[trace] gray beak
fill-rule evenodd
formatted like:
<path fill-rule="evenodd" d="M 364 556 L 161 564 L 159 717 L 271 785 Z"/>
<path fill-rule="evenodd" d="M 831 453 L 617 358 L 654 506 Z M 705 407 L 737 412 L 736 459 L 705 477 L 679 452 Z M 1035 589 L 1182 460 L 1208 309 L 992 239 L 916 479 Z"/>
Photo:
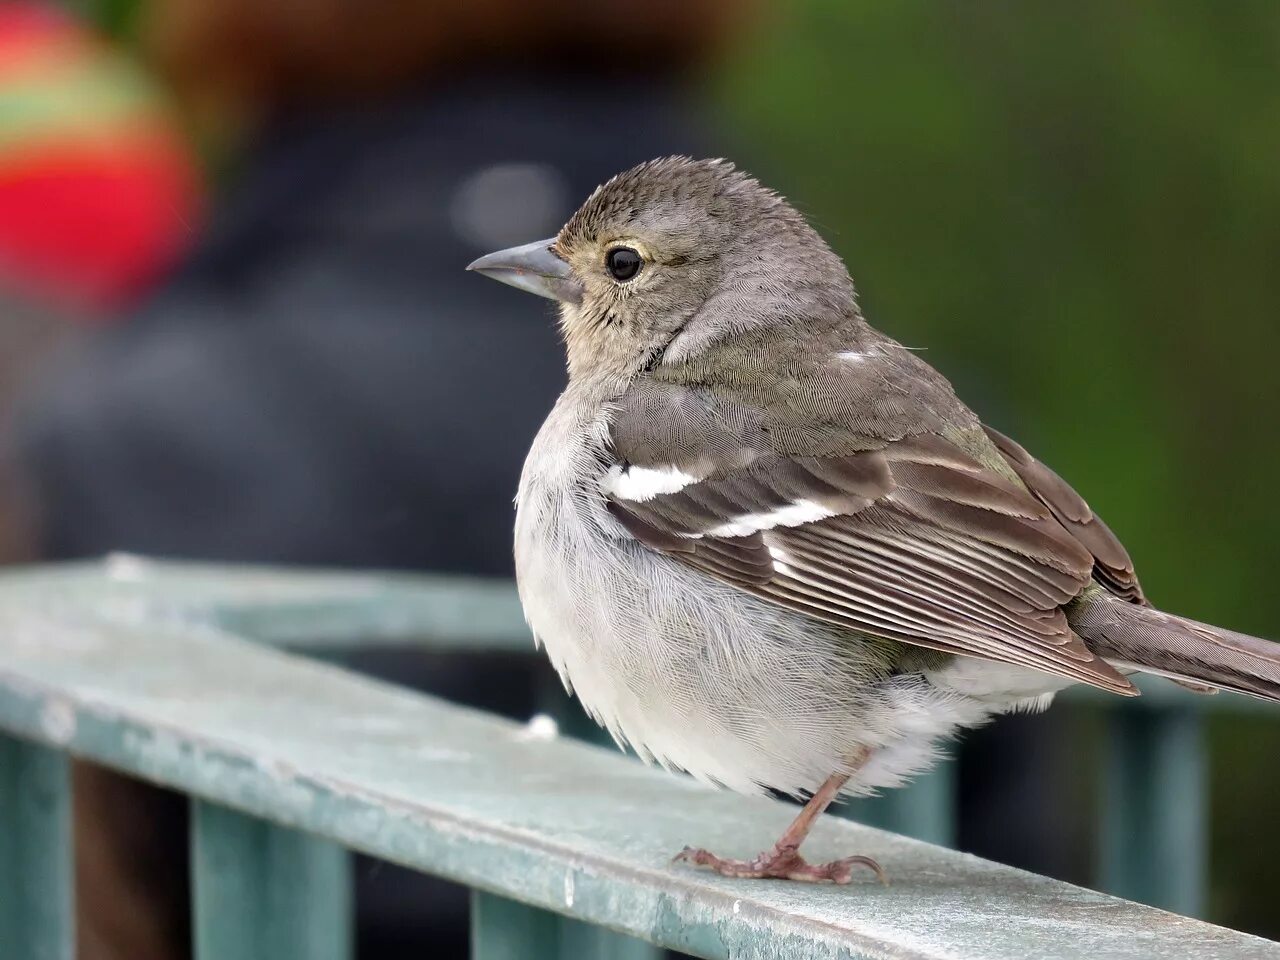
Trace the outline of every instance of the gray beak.
<path fill-rule="evenodd" d="M 556 240 L 550 239 L 540 241 L 491 253 L 474 261 L 466 268 L 531 293 L 563 302 L 577 304 L 581 302 L 583 293 L 582 286 L 574 277 L 568 264 L 550 249 Z"/>

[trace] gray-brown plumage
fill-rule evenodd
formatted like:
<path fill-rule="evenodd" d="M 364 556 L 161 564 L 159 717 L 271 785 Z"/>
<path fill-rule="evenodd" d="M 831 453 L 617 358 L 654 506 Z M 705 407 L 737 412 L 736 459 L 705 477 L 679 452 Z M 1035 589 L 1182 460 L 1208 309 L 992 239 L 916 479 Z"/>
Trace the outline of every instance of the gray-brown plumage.
<path fill-rule="evenodd" d="M 481 258 L 472 268 L 560 301 L 571 381 L 532 448 L 520 490 L 516 550 L 522 600 L 536 634 L 593 715 L 643 756 L 740 789 L 769 788 L 814 795 L 808 809 L 774 849 L 748 862 L 687 850 L 687 858 L 733 875 L 845 881 L 857 859 L 811 867 L 795 851 L 813 818 L 837 794 L 894 784 L 929 763 L 936 738 L 1010 708 L 1045 705 L 1055 690 L 1076 681 L 1132 697 L 1131 672 L 1160 673 L 1195 689 L 1219 688 L 1280 700 L 1280 646 L 1161 613 L 1147 603 L 1123 545 L 1069 485 L 1015 442 L 981 423 L 936 370 L 862 319 L 845 266 L 792 207 L 726 162 L 667 158 L 625 172 L 596 191 L 553 240 Z"/>

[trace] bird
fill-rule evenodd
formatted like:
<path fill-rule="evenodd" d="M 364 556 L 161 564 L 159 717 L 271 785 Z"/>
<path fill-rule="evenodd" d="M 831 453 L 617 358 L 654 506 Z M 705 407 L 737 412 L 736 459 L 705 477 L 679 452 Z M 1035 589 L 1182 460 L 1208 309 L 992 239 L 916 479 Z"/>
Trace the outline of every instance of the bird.
<path fill-rule="evenodd" d="M 1125 698 L 1140 695 L 1131 675 L 1153 673 L 1202 693 L 1225 690 L 1280 702 L 1280 645 L 1163 612 L 1148 602 L 1124 545 L 1075 490 L 1015 441 L 983 422 L 930 363 L 866 322 L 846 265 L 793 205 L 727 160 L 664 156 L 620 173 L 597 188 L 552 238 L 489 254 L 467 269 L 557 302 L 569 380 L 528 451 L 517 494 L 514 548 L 518 591 L 531 630 L 565 683 L 595 720 L 643 759 L 743 793 L 781 793 L 806 802 L 775 845 L 746 860 L 689 846 L 675 858 L 732 877 L 847 884 L 860 867 L 885 880 L 881 866 L 865 855 L 812 864 L 798 851 L 813 824 L 834 801 L 899 785 L 937 760 L 941 741 L 1005 712 L 1044 709 L 1060 689 L 1082 683 Z"/>

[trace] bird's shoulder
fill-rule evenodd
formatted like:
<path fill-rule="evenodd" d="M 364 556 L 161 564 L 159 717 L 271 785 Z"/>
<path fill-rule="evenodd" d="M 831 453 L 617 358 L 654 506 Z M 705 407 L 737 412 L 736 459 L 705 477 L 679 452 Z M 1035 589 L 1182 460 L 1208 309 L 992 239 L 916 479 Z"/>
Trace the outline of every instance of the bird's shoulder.
<path fill-rule="evenodd" d="M 673 364 L 658 364 L 631 383 L 615 405 L 612 434 L 616 451 L 630 462 L 648 466 L 718 455 L 740 447 L 740 453 L 769 452 L 787 456 L 838 456 L 881 449 L 894 441 L 929 434 L 951 437 L 965 450 L 1004 473 L 1004 461 L 982 431 L 979 419 L 956 395 L 948 380 L 914 352 L 864 327 L 829 331 L 819 336 L 774 328 L 751 332 L 703 351 L 695 357 Z"/>

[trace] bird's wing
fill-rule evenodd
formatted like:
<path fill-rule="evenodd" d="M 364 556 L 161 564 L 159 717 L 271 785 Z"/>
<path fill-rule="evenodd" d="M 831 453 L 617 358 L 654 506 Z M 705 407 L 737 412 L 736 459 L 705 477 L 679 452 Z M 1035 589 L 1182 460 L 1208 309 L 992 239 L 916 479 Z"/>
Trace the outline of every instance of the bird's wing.
<path fill-rule="evenodd" d="M 1083 592 L 1095 567 L 1131 574 L 1126 557 L 1105 549 L 1098 559 L 1075 528 L 1092 529 L 1076 502 L 1058 492 L 1032 494 L 976 423 L 949 438 L 932 431 L 894 437 L 863 422 L 847 427 L 831 416 L 807 416 L 794 405 L 780 424 L 776 404 L 763 406 L 705 384 L 689 386 L 639 381 L 618 404 L 611 434 L 615 459 L 602 486 L 611 513 L 631 536 L 648 546 L 767 600 L 851 629 L 942 651 L 1032 667 L 1119 693 L 1136 693 L 1127 679 L 1091 652 L 1069 626 L 1061 607 Z"/>
<path fill-rule="evenodd" d="M 985 425 L 984 430 L 1007 462 L 1031 492 L 1051 511 L 1054 516 L 1094 557 L 1093 577 L 1106 589 L 1121 598 L 1140 605 L 1149 606 L 1135 573 L 1133 564 L 1123 544 L 1071 486 L 1012 439 Z"/>

